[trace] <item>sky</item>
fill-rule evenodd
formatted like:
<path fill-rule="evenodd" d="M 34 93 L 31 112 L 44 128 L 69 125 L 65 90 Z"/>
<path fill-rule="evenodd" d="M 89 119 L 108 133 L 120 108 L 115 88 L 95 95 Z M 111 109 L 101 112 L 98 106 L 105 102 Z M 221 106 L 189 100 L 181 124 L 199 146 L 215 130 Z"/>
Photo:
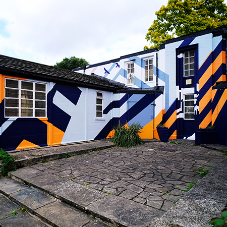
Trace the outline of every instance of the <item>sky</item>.
<path fill-rule="evenodd" d="M 92 64 L 117 58 L 123 55 L 129 54 L 143 50 L 144 46 L 150 44 L 146 41 L 145 36 L 154 19 L 156 19 L 155 12 L 159 10 L 162 5 L 167 5 L 168 0 L 102 0 L 4 0 L 0 0 L 0 54 L 21 59 L 32 61 L 48 65 L 53 65 L 57 62 L 61 61 L 66 57 L 70 58 L 72 56 L 85 59 Z"/>

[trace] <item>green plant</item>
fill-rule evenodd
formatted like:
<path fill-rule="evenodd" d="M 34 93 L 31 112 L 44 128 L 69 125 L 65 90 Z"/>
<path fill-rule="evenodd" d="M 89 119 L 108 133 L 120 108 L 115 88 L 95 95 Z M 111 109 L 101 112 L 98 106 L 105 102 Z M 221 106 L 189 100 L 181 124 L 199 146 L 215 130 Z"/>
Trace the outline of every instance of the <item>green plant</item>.
<path fill-rule="evenodd" d="M 21 207 L 21 211 L 24 212 L 28 211 L 27 210 L 25 207 Z"/>
<path fill-rule="evenodd" d="M 175 204 L 180 200 L 178 199 L 173 202 Z"/>
<path fill-rule="evenodd" d="M 215 227 L 222 226 L 227 227 L 227 211 L 225 211 L 222 213 L 222 217 L 220 218 L 216 217 L 211 219 L 212 220 L 208 223 L 214 226 Z"/>
<path fill-rule="evenodd" d="M 96 214 L 94 213 L 92 213 L 92 217 L 95 218 L 96 216 Z"/>
<path fill-rule="evenodd" d="M 172 141 L 169 143 L 179 145 L 182 143 L 178 142 Z"/>
<path fill-rule="evenodd" d="M 12 215 L 16 215 L 18 213 L 16 209 L 15 211 L 12 212 Z"/>
<path fill-rule="evenodd" d="M 165 128 L 166 127 L 162 124 L 159 124 L 157 127 Z"/>
<path fill-rule="evenodd" d="M 210 172 L 211 169 L 205 170 L 202 168 L 197 168 L 198 172 L 199 170 L 200 176 L 202 176 L 203 177 Z M 212 166 L 212 168 L 213 168 L 213 167 Z"/>
<path fill-rule="evenodd" d="M 43 159 L 42 162 L 42 163 L 49 162 L 47 160 Z"/>
<path fill-rule="evenodd" d="M 188 188 L 184 190 L 185 189 L 179 189 L 182 191 L 187 192 L 198 182 L 196 181 L 192 183 L 191 182 Z"/>
<path fill-rule="evenodd" d="M 65 156 L 67 158 L 68 158 L 72 156 L 68 153 L 66 153 Z"/>
<path fill-rule="evenodd" d="M 14 162 L 14 158 L 12 157 L 5 151 L 1 148 L 0 151 L 0 160 L 2 160 L 3 167 L 2 168 L 1 172 L 3 176 L 7 176 L 9 171 L 13 170 L 12 167 L 14 166 L 12 166 Z"/>
<path fill-rule="evenodd" d="M 140 124 L 133 124 L 128 127 L 120 125 L 120 122 L 117 127 L 114 127 L 115 132 L 113 137 L 112 140 L 115 145 L 121 147 L 131 147 L 140 144 L 144 143 L 143 142 L 139 135 L 140 132 L 139 132 L 142 127 L 141 128 Z"/>

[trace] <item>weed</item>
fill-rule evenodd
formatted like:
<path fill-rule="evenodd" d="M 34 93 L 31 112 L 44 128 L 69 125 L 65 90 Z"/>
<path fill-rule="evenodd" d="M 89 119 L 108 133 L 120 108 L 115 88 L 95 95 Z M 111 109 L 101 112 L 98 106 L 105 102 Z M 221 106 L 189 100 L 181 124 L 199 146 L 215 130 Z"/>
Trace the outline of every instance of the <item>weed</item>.
<path fill-rule="evenodd" d="M 88 184 L 84 182 L 84 186 L 89 187 L 89 185 Z"/>
<path fill-rule="evenodd" d="M 100 148 L 95 148 L 96 151 L 100 150 L 98 149 Z"/>
<path fill-rule="evenodd" d="M 43 159 L 42 162 L 43 163 L 48 162 L 48 160 Z"/>
<path fill-rule="evenodd" d="M 29 183 L 28 186 L 28 188 L 31 188 L 31 183 Z"/>
<path fill-rule="evenodd" d="M 12 169 L 12 166 L 14 162 L 14 158 L 12 157 L 5 151 L 1 148 L 0 151 L 0 160 L 2 160 L 3 167 L 2 168 L 1 172 L 3 176 L 7 176 L 9 171 L 14 169 Z"/>
<path fill-rule="evenodd" d="M 94 213 L 92 213 L 92 217 L 95 218 L 96 216 L 96 214 Z"/>
<path fill-rule="evenodd" d="M 115 132 L 113 137 L 112 140 L 115 145 L 121 147 L 131 147 L 140 144 L 144 143 L 143 142 L 139 135 L 141 127 L 139 124 L 133 124 L 130 126 L 129 127 L 123 126 L 119 123 L 117 127 L 114 128 Z"/>
<path fill-rule="evenodd" d="M 184 190 L 183 189 L 179 189 L 184 192 L 187 192 L 198 182 L 196 181 L 192 183 L 191 182 L 188 188 Z"/>
<path fill-rule="evenodd" d="M 179 145 L 182 143 L 178 142 L 172 141 L 169 143 Z"/>
<path fill-rule="evenodd" d="M 223 155 L 226 156 L 227 156 L 227 151 L 223 151 Z"/>
<path fill-rule="evenodd" d="M 210 224 L 214 226 L 214 227 L 221 226 L 227 227 L 227 211 L 225 211 L 222 213 L 222 217 L 220 218 L 216 217 L 211 219 L 212 220 L 208 223 Z"/>
<path fill-rule="evenodd" d="M 20 207 L 22 208 L 20 209 L 22 212 L 26 212 L 28 210 L 24 207 Z"/>
<path fill-rule="evenodd" d="M 72 156 L 68 153 L 66 153 L 65 156 L 67 158 L 68 158 Z"/>
<path fill-rule="evenodd" d="M 10 173 L 9 172 L 7 177 L 9 178 L 12 178 L 12 174 Z"/>
<path fill-rule="evenodd" d="M 197 168 L 197 169 L 199 172 L 201 177 L 203 177 L 210 172 L 211 169 L 205 170 L 202 168 Z M 213 167 L 212 166 L 212 168 L 213 168 Z"/>
<path fill-rule="evenodd" d="M 12 212 L 12 215 L 16 215 L 18 213 L 16 209 L 15 211 Z"/>
<path fill-rule="evenodd" d="M 164 196 L 165 195 L 171 194 L 168 192 L 163 192 Z"/>
<path fill-rule="evenodd" d="M 173 202 L 175 204 L 180 200 L 178 199 Z"/>

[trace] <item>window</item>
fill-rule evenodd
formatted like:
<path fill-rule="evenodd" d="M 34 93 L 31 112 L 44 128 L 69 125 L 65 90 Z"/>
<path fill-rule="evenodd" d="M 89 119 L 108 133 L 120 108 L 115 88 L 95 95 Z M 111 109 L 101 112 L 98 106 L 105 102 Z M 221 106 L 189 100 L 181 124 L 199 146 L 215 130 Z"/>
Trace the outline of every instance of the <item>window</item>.
<path fill-rule="evenodd" d="M 127 63 L 127 83 L 130 84 L 134 83 L 134 63 Z"/>
<path fill-rule="evenodd" d="M 103 93 L 99 92 L 97 92 L 96 103 L 96 117 L 101 118 L 102 118 L 103 114 Z"/>
<path fill-rule="evenodd" d="M 150 59 L 145 60 L 145 81 L 153 81 L 153 60 L 152 58 Z"/>
<path fill-rule="evenodd" d="M 184 118 L 188 120 L 194 120 L 194 95 L 192 94 L 187 94 L 186 96 L 185 94 L 184 107 Z"/>
<path fill-rule="evenodd" d="M 35 82 L 10 79 L 6 78 L 5 89 L 5 117 L 46 117 L 46 84 Z"/>
<path fill-rule="evenodd" d="M 184 52 L 184 77 L 194 76 L 194 50 L 192 50 Z"/>

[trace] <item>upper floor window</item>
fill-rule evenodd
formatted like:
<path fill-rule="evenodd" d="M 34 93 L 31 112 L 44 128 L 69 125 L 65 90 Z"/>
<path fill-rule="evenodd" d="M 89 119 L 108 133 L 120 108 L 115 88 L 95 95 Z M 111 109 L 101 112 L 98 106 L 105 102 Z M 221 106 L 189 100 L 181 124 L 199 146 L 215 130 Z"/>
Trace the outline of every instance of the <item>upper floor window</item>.
<path fill-rule="evenodd" d="M 194 94 L 187 94 L 186 96 L 185 94 L 184 107 L 184 118 L 188 120 L 194 120 Z"/>
<path fill-rule="evenodd" d="M 127 63 L 127 83 L 130 84 L 134 83 L 134 63 Z"/>
<path fill-rule="evenodd" d="M 194 50 L 189 50 L 191 51 L 185 51 L 183 57 L 184 55 L 184 77 L 194 76 Z"/>
<path fill-rule="evenodd" d="M 153 81 L 153 60 L 152 58 L 150 59 L 146 59 L 145 62 L 145 81 Z"/>
<path fill-rule="evenodd" d="M 46 117 L 46 111 L 47 107 L 46 100 L 46 84 L 36 82 L 11 79 L 6 78 L 5 83 L 5 117 Z"/>
<path fill-rule="evenodd" d="M 97 92 L 96 101 L 96 117 L 101 118 L 103 117 L 103 93 L 101 92 Z"/>

